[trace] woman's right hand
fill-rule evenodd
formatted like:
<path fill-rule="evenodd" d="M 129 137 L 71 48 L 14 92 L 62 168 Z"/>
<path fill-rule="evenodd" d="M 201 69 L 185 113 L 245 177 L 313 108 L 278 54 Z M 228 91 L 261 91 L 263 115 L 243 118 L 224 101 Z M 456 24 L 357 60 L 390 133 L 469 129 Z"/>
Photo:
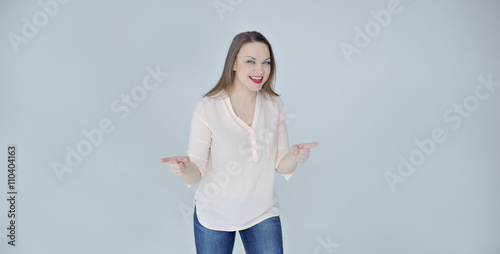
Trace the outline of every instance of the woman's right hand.
<path fill-rule="evenodd" d="M 169 163 L 170 169 L 172 173 L 176 176 L 183 176 L 189 169 L 190 164 L 191 162 L 189 156 L 173 156 L 171 157 L 162 158 L 159 162 L 165 163 L 165 162 Z"/>

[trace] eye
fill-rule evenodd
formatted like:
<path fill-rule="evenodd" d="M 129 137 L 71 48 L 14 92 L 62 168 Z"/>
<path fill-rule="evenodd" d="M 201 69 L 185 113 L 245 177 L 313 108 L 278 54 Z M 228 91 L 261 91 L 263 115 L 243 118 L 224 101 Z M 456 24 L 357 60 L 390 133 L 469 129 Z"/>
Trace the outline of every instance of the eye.
<path fill-rule="evenodd" d="M 247 63 L 254 63 L 254 61 L 250 60 L 248 60 Z"/>
<path fill-rule="evenodd" d="M 270 64 L 270 61 L 266 61 L 266 62 L 263 63 L 265 64 Z"/>

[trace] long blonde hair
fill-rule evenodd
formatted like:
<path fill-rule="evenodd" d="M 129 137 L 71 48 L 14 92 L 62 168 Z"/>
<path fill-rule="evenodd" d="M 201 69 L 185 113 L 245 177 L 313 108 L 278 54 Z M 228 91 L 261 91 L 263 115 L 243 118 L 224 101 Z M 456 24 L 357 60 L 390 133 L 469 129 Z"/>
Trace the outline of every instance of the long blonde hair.
<path fill-rule="evenodd" d="M 276 61 L 274 57 L 273 51 L 271 46 L 267 39 L 260 33 L 255 31 L 248 31 L 237 34 L 233 39 L 231 44 L 227 55 L 222 73 L 220 78 L 216 85 L 202 97 L 209 97 L 217 94 L 222 91 L 224 91 L 228 94 L 231 94 L 234 89 L 232 85 L 235 78 L 235 73 L 232 68 L 236 60 L 237 55 L 244 44 L 252 42 L 260 42 L 266 44 L 268 47 L 270 54 L 271 62 L 270 60 L 271 69 L 268 80 L 263 84 L 262 89 L 265 93 L 263 94 L 279 96 L 274 90 L 275 81 Z"/>

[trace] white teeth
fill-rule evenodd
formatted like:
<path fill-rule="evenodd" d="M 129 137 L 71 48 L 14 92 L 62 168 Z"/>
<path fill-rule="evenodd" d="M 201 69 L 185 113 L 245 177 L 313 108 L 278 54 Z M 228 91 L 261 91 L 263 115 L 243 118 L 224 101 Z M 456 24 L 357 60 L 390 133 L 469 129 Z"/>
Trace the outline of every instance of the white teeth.
<path fill-rule="evenodd" d="M 255 80 L 259 81 L 263 78 L 262 77 L 258 78 L 250 76 L 250 78 L 254 79 Z"/>

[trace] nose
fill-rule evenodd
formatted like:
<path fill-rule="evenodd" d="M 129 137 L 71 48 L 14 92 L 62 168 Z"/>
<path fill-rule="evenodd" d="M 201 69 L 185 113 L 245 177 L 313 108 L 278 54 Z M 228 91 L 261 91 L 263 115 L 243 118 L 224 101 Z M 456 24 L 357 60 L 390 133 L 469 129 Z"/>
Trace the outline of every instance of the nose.
<path fill-rule="evenodd" d="M 254 66 L 256 66 L 255 69 L 255 73 L 258 75 L 263 75 L 264 73 L 264 67 L 262 63 L 257 64 Z"/>

